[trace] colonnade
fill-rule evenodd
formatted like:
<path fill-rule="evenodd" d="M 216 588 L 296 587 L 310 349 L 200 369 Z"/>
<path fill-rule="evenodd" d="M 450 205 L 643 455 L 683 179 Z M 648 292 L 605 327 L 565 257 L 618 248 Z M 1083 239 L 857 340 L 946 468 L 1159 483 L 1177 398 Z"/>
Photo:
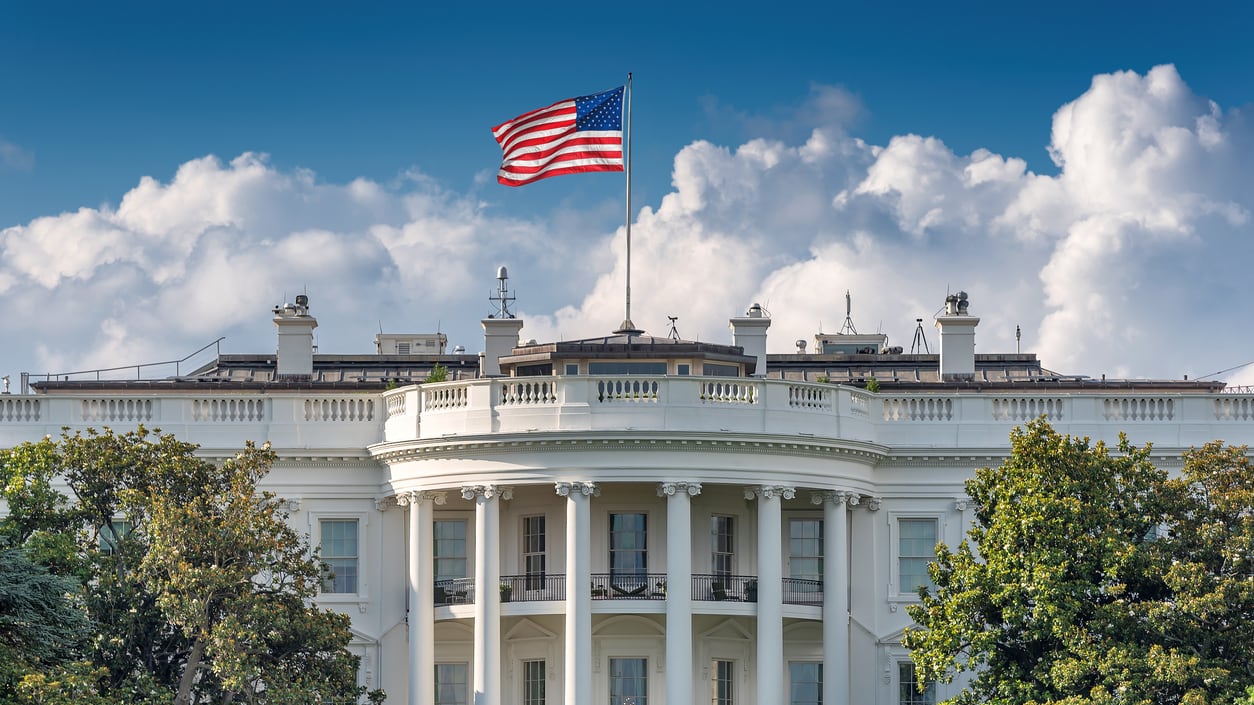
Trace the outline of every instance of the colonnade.
<path fill-rule="evenodd" d="M 511 487 L 499 485 L 463 486 L 462 498 L 475 501 L 474 653 L 471 702 L 475 705 L 501 705 L 500 556 L 500 500 L 511 498 Z M 584 705 L 593 702 L 592 681 L 591 591 L 572 588 L 591 584 L 591 498 L 601 495 L 597 484 L 589 482 L 556 482 L 555 493 L 566 499 L 566 560 L 564 686 L 564 705 Z M 744 498 L 757 501 L 758 572 L 756 678 L 757 703 L 780 703 L 786 692 L 783 628 L 783 560 L 762 547 L 782 546 L 783 500 L 795 498 L 795 487 L 757 486 L 745 489 Z M 435 695 L 432 680 L 435 671 L 434 582 L 428 572 L 433 564 L 434 506 L 446 504 L 446 492 L 415 491 L 396 496 L 398 506 L 408 507 L 409 667 L 409 705 L 434 705 Z M 858 495 L 848 492 L 812 492 L 810 501 L 824 509 L 823 672 L 823 703 L 849 705 L 849 636 L 847 507 L 858 504 Z M 665 690 L 667 703 L 689 703 L 693 696 L 692 590 L 688 588 L 666 591 Z M 692 585 L 691 499 L 702 492 L 700 482 L 666 482 L 658 484 L 658 495 L 667 498 L 667 581 L 670 586 Z"/>

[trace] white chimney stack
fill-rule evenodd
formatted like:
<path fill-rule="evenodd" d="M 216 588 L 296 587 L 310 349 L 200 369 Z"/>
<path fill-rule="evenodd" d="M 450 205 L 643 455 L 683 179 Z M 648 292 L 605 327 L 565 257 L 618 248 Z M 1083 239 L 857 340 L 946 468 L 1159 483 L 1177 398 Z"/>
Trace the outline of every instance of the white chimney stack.
<path fill-rule="evenodd" d="M 512 353 L 513 349 L 519 345 L 519 335 L 524 323 L 521 319 L 512 318 L 492 318 L 482 319 L 481 323 L 484 331 L 484 351 L 481 366 L 481 376 L 486 377 L 501 376 L 501 371 L 499 359 Z"/>
<path fill-rule="evenodd" d="M 975 329 L 981 319 L 968 314 L 968 297 L 967 292 L 961 291 L 946 297 L 944 313 L 936 317 L 935 324 L 940 334 L 940 355 L 939 370 L 941 378 L 946 381 L 972 379 L 975 375 Z"/>
<path fill-rule="evenodd" d="M 273 310 L 278 340 L 277 355 L 276 378 L 311 378 L 313 369 L 313 331 L 318 325 L 316 319 L 309 314 L 308 297 L 303 294 L 296 296 L 296 304 L 286 304 Z"/>
<path fill-rule="evenodd" d="M 765 316 L 762 307 L 757 303 L 753 303 L 744 317 L 732 318 L 729 323 L 733 333 L 733 344 L 743 349 L 745 356 L 754 356 L 757 360 L 753 376 L 758 377 L 765 377 L 767 370 L 766 350 L 767 346 L 767 330 L 771 324 L 770 318 Z"/>

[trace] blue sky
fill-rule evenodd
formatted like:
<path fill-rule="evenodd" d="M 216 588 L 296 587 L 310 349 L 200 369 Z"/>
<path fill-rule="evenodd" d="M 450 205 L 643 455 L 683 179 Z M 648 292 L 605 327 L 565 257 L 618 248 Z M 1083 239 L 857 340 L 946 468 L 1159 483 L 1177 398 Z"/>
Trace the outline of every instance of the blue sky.
<path fill-rule="evenodd" d="M 255 287 L 256 312 L 209 316 L 221 331 L 182 325 L 180 336 L 157 335 L 164 290 L 192 285 L 191 264 L 208 255 L 205 233 L 182 245 L 187 261 L 152 264 L 153 243 L 135 257 L 100 255 L 128 239 L 90 241 L 95 230 L 68 222 L 39 237 L 64 249 L 96 251 L 95 259 L 52 278 L 12 265 L 37 220 L 89 209 L 106 221 L 144 176 L 171 187 L 181 166 L 213 154 L 225 166 L 244 153 L 265 154 L 263 175 L 337 189 L 364 180 L 408 212 L 325 226 L 338 244 L 379 224 L 397 229 L 432 218 L 455 230 L 458 218 L 542 241 L 530 248 L 480 232 L 470 245 L 441 250 L 477 287 L 472 295 L 443 293 L 436 314 L 388 317 L 386 311 L 432 300 L 419 291 L 380 297 L 370 286 L 331 294 L 358 297 L 374 327 L 446 328 L 471 349 L 496 264 L 511 263 L 522 308 L 534 314 L 536 332 L 575 338 L 593 334 L 596 292 L 612 291 L 614 231 L 623 221 L 623 179 L 603 174 L 556 178 L 518 189 L 501 188 L 492 177 L 500 154 L 488 128 L 504 119 L 559 99 L 610 88 L 634 71 L 634 205 L 659 214 L 666 196 L 685 192 L 676 175 L 679 155 L 695 155 L 693 169 L 721 169 L 691 146 L 708 143 L 733 155 L 758 139 L 796 149 L 823 128 L 848 141 L 844 155 L 822 171 L 834 181 L 814 197 L 840 202 L 840 193 L 884 197 L 892 204 L 815 219 L 748 288 L 708 291 L 727 298 L 721 320 L 699 307 L 683 319 L 712 339 L 724 335 L 725 319 L 750 303 L 737 297 L 772 293 L 789 302 L 770 276 L 815 259 L 832 243 L 853 247 L 859 234 L 884 243 L 914 240 L 920 259 L 930 247 L 963 242 L 958 231 L 907 217 L 899 183 L 872 186 L 874 151 L 903 136 L 934 137 L 960 162 L 979 150 L 1022 161 L 1025 174 L 1056 178 L 1063 169 L 1048 154 L 1056 111 L 1090 92 L 1095 77 L 1130 71 L 1144 79 L 1155 66 L 1173 65 L 1191 107 L 1215 102 L 1235 149 L 1245 148 L 1254 72 L 1253 6 L 1243 3 L 826 3 L 816 7 L 726 2 L 716 12 L 682 3 L 635 3 L 620 12 L 559 3 L 537 8 L 487 2 L 431 9 L 428 3 L 131 3 L 0 3 L 0 242 L 10 266 L 0 265 L 0 296 L 28 336 L 0 347 L 0 372 L 134 362 L 186 353 L 219 335 L 267 349 L 269 300 L 307 286 L 316 310 L 326 279 L 389 281 L 382 291 L 430 284 L 406 279 L 400 234 L 344 272 L 322 265 L 279 270 L 289 278 Z M 1034 262 L 1013 280 L 1044 281 L 1016 292 L 1016 302 L 1051 301 L 1036 312 L 1012 315 L 1058 350 L 1061 319 L 1075 319 L 1048 278 L 1065 258 L 1065 247 L 1044 248 L 1023 236 Z M 974 268 L 964 284 L 959 273 L 923 283 L 898 303 L 913 310 L 895 313 L 863 282 L 864 328 L 882 327 L 900 341 L 913 331 L 894 328 L 932 311 L 951 283 L 989 301 Z M 698 229 L 740 243 L 775 237 L 771 227 L 791 227 L 797 207 L 754 201 L 755 212 L 780 207 L 780 217 L 737 231 L 732 213 L 712 214 Z M 272 212 L 261 230 L 232 219 L 234 248 L 262 247 L 319 225 Z M 68 337 L 44 327 L 34 302 L 65 299 L 90 311 L 62 320 L 85 328 Z M 1241 363 L 1237 338 L 1230 354 L 1157 369 L 1153 355 L 1123 371 L 1134 376 L 1204 372 L 1192 364 Z M 1202 200 L 1238 209 L 1225 222 L 1225 242 L 1245 242 L 1249 226 L 1237 212 L 1251 204 L 1225 192 Z M 781 344 L 840 324 L 841 310 L 780 332 Z M 587 264 L 575 275 L 544 264 L 546 247 L 554 254 L 578 249 Z M 1059 242 L 1094 222 L 1092 209 L 1044 229 Z M 1198 300 L 1248 321 L 1250 310 L 1219 289 Z M 325 351 L 359 352 L 369 337 L 357 330 L 342 342 L 326 329 Z M 999 217 L 972 204 L 966 222 L 989 232 Z M 1115 355 L 1074 371 L 1091 374 L 1121 369 Z M 414 217 L 414 199 L 440 202 L 439 216 Z M 248 186 L 231 186 L 215 197 L 249 203 Z M 694 257 L 727 250 L 707 239 L 692 243 Z M 760 200 L 781 182 L 751 181 Z M 1145 267 L 1179 258 L 1147 250 Z M 1001 320 L 993 340 L 1004 344 L 1013 322 Z M 1140 333 L 1157 315 L 1149 309 L 1138 312 Z M 989 256 L 1016 256 L 987 243 L 979 248 Z M 182 206 L 146 203 L 148 216 Z M 170 270 L 145 278 L 144 267 Z M 1145 283 L 1163 281 L 1145 269 Z"/>

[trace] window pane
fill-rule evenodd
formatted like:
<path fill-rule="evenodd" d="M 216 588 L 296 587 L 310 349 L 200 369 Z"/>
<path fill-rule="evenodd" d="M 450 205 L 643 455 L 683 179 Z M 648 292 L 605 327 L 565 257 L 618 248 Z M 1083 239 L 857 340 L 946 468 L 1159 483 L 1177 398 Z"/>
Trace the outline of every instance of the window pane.
<path fill-rule="evenodd" d="M 921 586 L 934 587 L 928 572 L 928 566 L 935 558 L 935 546 L 937 542 L 937 522 L 933 519 L 902 519 L 898 521 L 899 541 L 899 593 L 913 593 Z"/>
<path fill-rule="evenodd" d="M 611 658 L 609 662 L 610 698 L 610 705 L 648 705 L 647 659 L 639 658 Z"/>
<path fill-rule="evenodd" d="M 320 520 L 321 556 L 328 569 L 323 579 L 322 593 L 356 593 L 358 589 L 358 521 L 354 520 Z"/>
<path fill-rule="evenodd" d="M 545 689 L 546 684 L 545 675 L 545 660 L 523 661 L 523 705 L 545 705 L 546 694 Z"/>
<path fill-rule="evenodd" d="M 822 705 L 822 664 L 814 662 L 789 662 L 790 686 L 790 705 Z"/>
<path fill-rule="evenodd" d="M 734 705 L 734 662 L 726 660 L 715 660 L 713 664 L 712 705 Z"/>
<path fill-rule="evenodd" d="M 463 520 L 436 520 L 434 524 L 434 575 L 436 580 L 441 580 L 467 577 L 467 522 Z"/>
<path fill-rule="evenodd" d="M 612 575 L 644 575 L 647 571 L 647 515 L 640 513 L 630 514 L 611 514 L 609 543 L 610 561 L 610 570 Z"/>
<path fill-rule="evenodd" d="M 462 663 L 455 664 L 435 664 L 435 699 L 436 705 L 468 705 L 468 664 Z"/>
<path fill-rule="evenodd" d="M 790 577 L 795 578 L 818 580 L 822 578 L 823 558 L 823 523 L 821 519 L 794 519 L 789 521 L 790 551 Z"/>
<path fill-rule="evenodd" d="M 935 684 L 931 682 L 926 683 L 922 691 L 920 691 L 916 671 L 912 662 L 902 662 L 898 664 L 899 674 L 899 705 L 934 705 L 936 701 Z"/>
<path fill-rule="evenodd" d="M 711 557 L 712 571 L 715 575 L 728 576 L 735 574 L 734 529 L 734 517 L 722 516 L 711 516 L 711 539 L 712 553 Z"/>

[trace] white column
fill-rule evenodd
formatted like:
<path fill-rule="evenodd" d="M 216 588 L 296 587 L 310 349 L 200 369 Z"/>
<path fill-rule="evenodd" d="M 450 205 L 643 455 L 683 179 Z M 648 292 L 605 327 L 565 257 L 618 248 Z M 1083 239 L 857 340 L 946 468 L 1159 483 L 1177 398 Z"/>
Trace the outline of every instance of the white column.
<path fill-rule="evenodd" d="M 824 506 L 823 633 L 823 702 L 835 705 L 849 705 L 849 679 L 850 675 L 849 652 L 849 607 L 848 603 L 849 573 L 847 514 L 846 505 L 857 505 L 858 497 L 846 492 L 829 492 L 812 494 L 811 501 Z"/>
<path fill-rule="evenodd" d="M 746 499 L 758 498 L 758 541 L 757 666 L 757 700 L 759 704 L 786 702 L 785 667 L 783 655 L 782 578 L 782 500 L 795 497 L 795 488 L 772 486 L 755 488 L 745 491 Z"/>
<path fill-rule="evenodd" d="M 591 524 L 590 497 L 600 495 L 599 487 L 589 482 L 559 482 L 554 484 L 556 493 L 568 498 L 566 518 L 566 608 L 564 670 L 564 704 L 569 705 L 586 705 L 592 702 L 591 578 Z"/>
<path fill-rule="evenodd" d="M 410 492 L 397 497 L 397 504 L 409 507 L 408 520 L 409 554 L 408 563 L 409 609 L 408 613 L 409 663 L 409 705 L 433 705 L 435 692 L 433 683 L 435 658 L 434 620 L 434 585 L 430 571 L 433 566 L 433 535 L 434 505 L 444 505 L 446 498 L 445 492 Z"/>
<path fill-rule="evenodd" d="M 666 601 L 666 703 L 693 703 L 692 585 L 692 553 L 691 498 L 701 492 L 701 484 L 686 482 L 665 482 L 658 485 L 658 496 L 667 496 L 667 578 Z"/>
<path fill-rule="evenodd" d="M 462 497 L 476 502 L 476 524 L 474 660 L 473 671 L 474 705 L 500 705 L 501 688 L 500 623 L 500 559 L 499 498 L 509 499 L 513 490 L 492 485 L 462 487 Z"/>

